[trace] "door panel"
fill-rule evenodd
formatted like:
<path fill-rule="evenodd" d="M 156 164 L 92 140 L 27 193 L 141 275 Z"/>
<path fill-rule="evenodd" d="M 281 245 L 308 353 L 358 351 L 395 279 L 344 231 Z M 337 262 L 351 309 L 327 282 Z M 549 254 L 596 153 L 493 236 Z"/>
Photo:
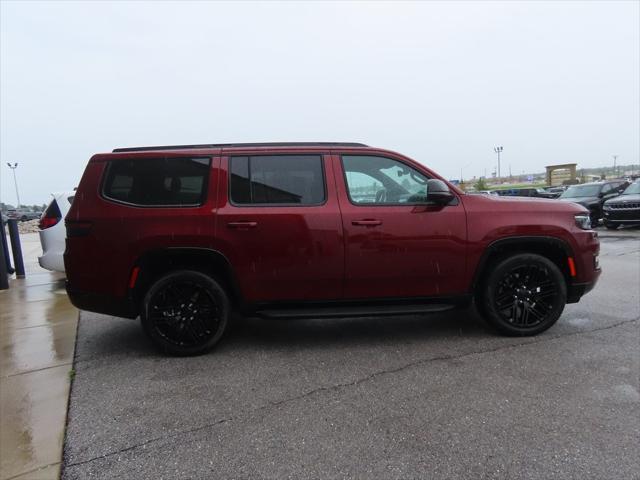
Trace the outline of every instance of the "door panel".
<path fill-rule="evenodd" d="M 345 272 L 345 299 L 369 298 L 416 297 L 453 295 L 465 292 L 466 244 L 466 215 L 462 203 L 444 207 L 438 206 L 390 204 L 377 204 L 374 202 L 411 202 L 412 184 L 399 175 L 398 186 L 379 176 L 378 183 L 385 184 L 386 193 L 372 192 L 363 187 L 352 188 L 351 198 L 348 194 L 348 183 L 340 155 L 334 155 L 333 160 L 344 230 L 346 263 Z M 405 163 L 405 167 L 416 168 Z M 373 189 L 375 182 L 369 182 Z M 366 166 L 356 167 L 365 170 Z"/>
<path fill-rule="evenodd" d="M 322 157 L 325 181 L 325 197 L 320 205 L 280 205 L 232 204 L 229 200 L 229 187 L 230 157 L 222 157 L 223 173 L 219 187 L 219 207 L 216 217 L 216 239 L 221 250 L 227 255 L 236 275 L 244 300 L 251 303 L 281 301 L 303 301 L 335 299 L 341 298 L 344 272 L 344 246 L 339 208 L 336 196 L 332 165 L 326 157 Z M 286 187 L 265 187 L 268 181 L 283 183 L 282 178 L 270 179 L 268 173 L 260 172 L 260 188 L 256 190 L 256 200 L 287 201 L 297 198 L 295 193 L 285 191 Z M 303 196 L 305 188 L 298 184 L 306 181 L 301 177 L 296 177 L 296 186 Z M 235 185 L 241 185 L 243 181 L 234 172 Z M 317 201 L 317 189 L 307 195 Z M 252 180 L 259 182 L 257 174 Z M 234 164 L 234 171 L 241 170 Z"/>

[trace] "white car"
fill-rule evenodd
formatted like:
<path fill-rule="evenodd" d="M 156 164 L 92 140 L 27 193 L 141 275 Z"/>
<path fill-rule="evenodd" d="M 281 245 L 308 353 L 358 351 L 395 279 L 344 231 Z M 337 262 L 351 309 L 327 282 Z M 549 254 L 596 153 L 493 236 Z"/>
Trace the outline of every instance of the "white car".
<path fill-rule="evenodd" d="M 39 227 L 39 232 L 40 240 L 43 252 L 42 256 L 38 257 L 38 261 L 41 267 L 51 271 L 65 272 L 64 268 L 63 255 L 65 248 L 66 229 L 65 228 L 64 219 L 71 206 L 75 194 L 73 191 L 52 194 L 53 198 L 40 218 Z"/>

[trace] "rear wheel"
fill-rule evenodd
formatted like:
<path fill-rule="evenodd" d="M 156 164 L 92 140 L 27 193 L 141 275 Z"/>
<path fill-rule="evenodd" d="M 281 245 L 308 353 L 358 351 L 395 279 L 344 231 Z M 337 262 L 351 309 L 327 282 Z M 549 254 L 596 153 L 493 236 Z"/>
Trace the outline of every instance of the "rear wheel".
<path fill-rule="evenodd" d="M 534 254 L 516 254 L 500 261 L 489 273 L 485 280 L 480 297 L 480 310 L 488 323 L 502 333 L 511 336 L 522 336 L 535 335 L 544 331 L 552 326 L 560 316 L 566 303 L 567 289 L 563 274 L 555 264 L 545 257 Z"/>
<path fill-rule="evenodd" d="M 182 356 L 195 355 L 208 351 L 220 340 L 227 326 L 230 308 L 227 294 L 217 282 L 210 277 L 200 272 L 188 270 L 171 272 L 154 283 L 145 296 L 141 318 L 144 330 L 157 348 L 166 353 Z"/>

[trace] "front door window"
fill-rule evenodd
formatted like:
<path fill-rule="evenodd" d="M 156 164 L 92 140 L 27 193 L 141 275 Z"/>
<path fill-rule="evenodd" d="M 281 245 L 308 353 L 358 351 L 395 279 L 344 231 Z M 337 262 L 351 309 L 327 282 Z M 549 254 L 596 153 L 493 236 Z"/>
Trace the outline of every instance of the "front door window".
<path fill-rule="evenodd" d="M 342 160 L 349 197 L 351 202 L 356 205 L 401 205 L 424 204 L 427 192 L 427 182 L 428 178 L 416 170 L 398 161 L 384 157 L 370 156 L 343 155 Z"/>

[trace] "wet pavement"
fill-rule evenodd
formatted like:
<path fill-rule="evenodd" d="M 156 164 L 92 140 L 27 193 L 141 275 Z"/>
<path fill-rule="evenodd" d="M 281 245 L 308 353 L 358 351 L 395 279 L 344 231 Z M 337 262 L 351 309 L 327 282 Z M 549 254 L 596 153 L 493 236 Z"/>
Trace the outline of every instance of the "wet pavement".
<path fill-rule="evenodd" d="M 568 305 L 559 322 L 544 334 L 531 338 L 504 338 L 486 329 L 472 309 L 442 315 L 384 318 L 283 321 L 247 319 L 237 326 L 211 354 L 193 358 L 167 358 L 153 351 L 137 322 L 81 312 L 63 471 L 63 479 L 124 478 L 507 478 L 638 478 L 640 433 L 640 230 L 630 231 L 602 232 L 602 275 L 599 285 L 578 304 Z"/>
<path fill-rule="evenodd" d="M 46 271 L 37 265 L 37 256 L 42 254 L 37 234 L 20 235 L 27 278 L 20 280 L 10 280 L 10 290 L 0 291 L 0 340 L 2 347 L 0 362 L 0 399 L 2 426 L 0 433 L 0 479 L 39 479 L 58 478 L 59 475 L 76 332 L 78 312 L 70 303 L 64 290 L 64 275 Z"/>

